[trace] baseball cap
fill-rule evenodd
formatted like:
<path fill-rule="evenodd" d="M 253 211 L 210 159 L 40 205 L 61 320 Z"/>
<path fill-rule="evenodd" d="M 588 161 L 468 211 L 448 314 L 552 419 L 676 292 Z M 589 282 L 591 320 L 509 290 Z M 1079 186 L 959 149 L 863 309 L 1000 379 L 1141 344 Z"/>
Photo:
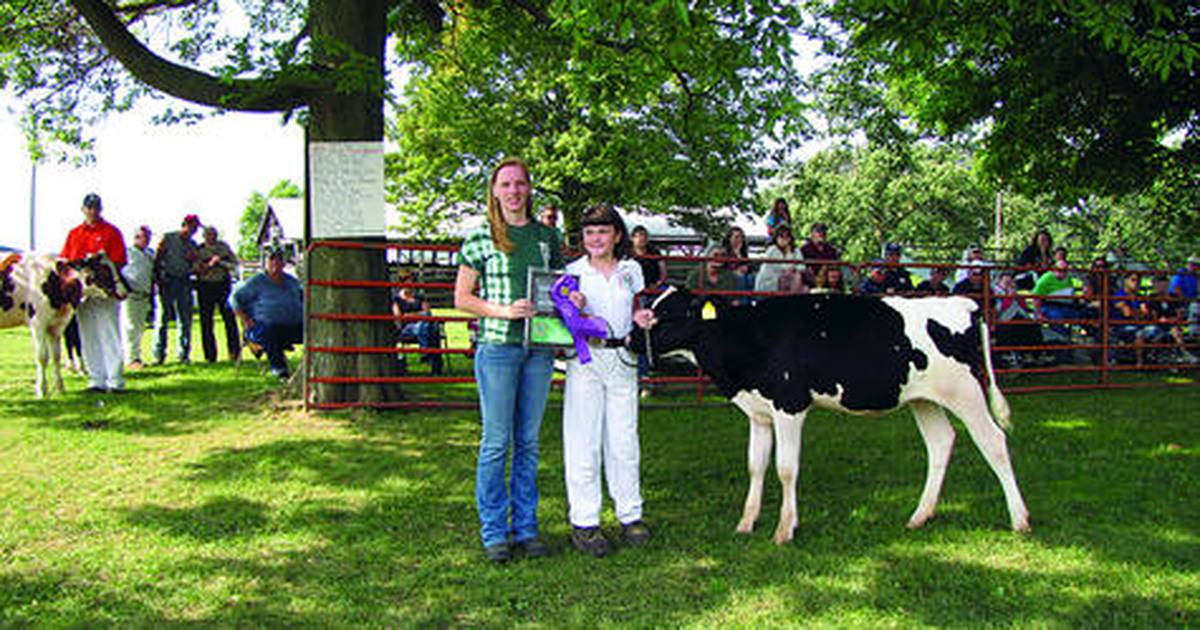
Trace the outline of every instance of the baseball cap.
<path fill-rule="evenodd" d="M 275 258 L 286 259 L 286 255 L 283 248 L 278 246 L 268 246 L 265 250 L 266 258 Z"/>
<path fill-rule="evenodd" d="M 183 224 L 189 224 L 198 226 L 202 225 L 197 214 L 187 214 L 183 220 Z"/>
<path fill-rule="evenodd" d="M 95 193 L 89 193 L 84 197 L 82 205 L 88 208 L 102 208 L 101 199 L 99 195 Z"/>
<path fill-rule="evenodd" d="M 886 245 L 885 250 L 888 253 L 897 252 L 901 252 L 902 248 L 900 244 L 893 242 L 891 242 Z"/>
<path fill-rule="evenodd" d="M 827 232 L 827 224 L 823 222 L 815 222 L 812 227 L 812 231 L 819 232 Z"/>

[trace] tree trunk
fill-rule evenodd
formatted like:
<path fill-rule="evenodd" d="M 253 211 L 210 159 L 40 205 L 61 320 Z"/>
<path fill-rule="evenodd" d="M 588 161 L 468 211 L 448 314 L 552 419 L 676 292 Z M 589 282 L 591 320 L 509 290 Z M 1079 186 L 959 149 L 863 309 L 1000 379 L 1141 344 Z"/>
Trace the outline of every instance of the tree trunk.
<path fill-rule="evenodd" d="M 330 67 L 351 62 L 378 78 L 378 82 L 351 93 L 322 93 L 309 102 L 309 141 L 383 141 L 383 100 L 384 54 L 387 4 L 386 0 L 311 0 L 309 6 L 315 63 L 319 67 Z M 317 280 L 387 280 L 385 250 L 323 249 L 313 250 L 307 261 L 308 277 Z M 393 325 L 388 322 L 355 322 L 310 320 L 307 343 L 314 346 L 341 347 L 387 346 L 393 343 Z M 309 308 L 315 313 L 390 314 L 390 295 L 385 290 L 313 287 Z M 313 374 L 323 376 L 351 376 L 362 377 L 393 376 L 398 374 L 398 363 L 392 354 L 342 354 L 320 353 L 312 356 Z M 401 387 L 393 384 L 315 384 L 315 402 L 383 402 L 402 399 Z"/>

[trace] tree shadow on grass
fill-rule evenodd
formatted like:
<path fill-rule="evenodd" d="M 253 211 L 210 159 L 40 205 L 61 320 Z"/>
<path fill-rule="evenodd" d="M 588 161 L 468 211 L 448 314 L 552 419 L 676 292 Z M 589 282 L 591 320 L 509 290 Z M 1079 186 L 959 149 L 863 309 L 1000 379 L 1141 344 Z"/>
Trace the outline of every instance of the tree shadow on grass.
<path fill-rule="evenodd" d="M 272 387 L 256 380 L 232 380 L 222 384 L 220 391 L 212 391 L 197 381 L 173 381 L 144 386 L 140 383 L 129 385 L 124 393 L 97 394 L 85 392 L 73 392 L 52 401 L 39 401 L 32 398 L 0 402 L 0 415 L 28 419 L 34 427 L 64 430 L 101 430 L 130 435 L 161 436 L 183 435 L 203 430 L 217 418 L 254 411 L 262 407 L 264 398 Z"/>
<path fill-rule="evenodd" d="M 464 480 L 473 469 L 473 453 L 462 446 L 426 442 L 413 435 L 399 435 L 390 440 L 343 440 L 321 439 L 279 440 L 251 447 L 219 450 L 190 466 L 189 481 L 210 484 L 234 483 L 240 480 L 276 483 L 294 482 L 314 486 L 371 489 L 387 481 L 399 492 L 422 491 L 449 478 Z"/>
<path fill-rule="evenodd" d="M 144 527 L 161 530 L 173 536 L 183 536 L 202 541 L 215 541 L 255 535 L 269 524 L 266 505 L 236 497 L 216 497 L 195 508 L 173 508 L 154 505 L 145 505 L 131 511 L 125 517 L 126 522 L 135 527 Z"/>
<path fill-rule="evenodd" d="M 481 560 L 472 495 L 477 423 L 473 414 L 368 414 L 350 420 L 360 436 L 349 440 L 288 440 L 215 452 L 195 464 L 185 479 L 212 492 L 213 498 L 190 509 L 145 505 L 128 513 L 128 525 L 182 541 L 177 567 L 185 582 L 230 583 L 238 601 L 201 616 L 201 623 L 289 625 L 615 625 L 652 623 L 666 625 L 772 625 L 788 619 L 838 625 L 1159 625 L 1196 623 L 1196 609 L 1147 595 L 1113 577 L 1129 564 L 1149 574 L 1164 560 L 1178 572 L 1194 565 L 1187 536 L 1175 541 L 1156 535 L 1158 517 L 1183 524 L 1189 508 L 1173 508 L 1163 500 L 1146 503 L 1142 515 L 1084 500 L 1066 528 L 1054 504 L 1068 498 L 1043 477 L 1059 475 L 1058 461 L 1106 448 L 1110 453 L 1083 468 L 1086 477 L 1105 465 L 1114 470 L 1085 487 L 1085 496 L 1122 496 L 1139 497 L 1147 480 L 1177 479 L 1177 462 L 1123 461 L 1158 439 L 1143 435 L 1114 442 L 1114 435 L 1084 432 L 1068 441 L 1031 421 L 1011 441 L 1020 481 L 1034 512 L 1034 535 L 1011 535 L 999 484 L 968 440 L 960 439 L 946 483 L 940 517 L 915 533 L 902 527 L 920 492 L 925 463 L 920 439 L 909 417 L 877 419 L 817 418 L 806 425 L 800 496 L 801 524 L 794 543 L 779 548 L 770 542 L 780 494 L 773 469 L 768 476 L 759 531 L 746 538 L 732 535 L 745 491 L 745 420 L 738 413 L 645 413 L 643 420 L 643 485 L 655 537 L 650 546 L 597 561 L 569 550 L 561 476 L 561 424 L 555 411 L 547 414 L 542 443 L 542 531 L 560 555 L 496 568 Z M 1086 548 L 1085 569 L 1039 565 L 1041 547 Z M 316 489 L 297 502 L 238 496 L 239 487 L 263 487 Z M 976 563 L 958 556 L 979 549 L 988 556 Z M 618 530 L 606 513 L 604 526 L 611 536 Z M 1091 520 L 1085 508 L 1102 511 Z M 1127 528 L 1111 531 L 1119 518 Z"/>
<path fill-rule="evenodd" d="M 57 572 L 50 571 L 29 577 L 12 574 L 0 574 L 0 626 L 9 627 L 35 626 L 74 627 L 111 627 L 127 620 L 137 620 L 138 624 L 149 626 L 161 626 L 172 621 L 137 599 L 144 599 L 146 594 L 142 592 L 136 599 L 128 593 L 121 593 L 101 580 L 85 578 L 75 571 Z M 153 590 L 153 586 L 148 586 L 147 590 Z"/>

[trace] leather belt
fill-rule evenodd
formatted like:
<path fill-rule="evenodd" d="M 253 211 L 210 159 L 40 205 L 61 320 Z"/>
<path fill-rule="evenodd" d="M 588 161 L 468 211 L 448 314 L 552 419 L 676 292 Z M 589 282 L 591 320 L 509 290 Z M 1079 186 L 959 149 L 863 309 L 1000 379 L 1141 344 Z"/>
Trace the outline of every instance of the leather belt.
<path fill-rule="evenodd" d="M 588 338 L 588 344 L 594 347 L 614 349 L 615 348 L 620 348 L 625 346 L 625 339 L 606 338 L 604 339 L 592 338 Z"/>

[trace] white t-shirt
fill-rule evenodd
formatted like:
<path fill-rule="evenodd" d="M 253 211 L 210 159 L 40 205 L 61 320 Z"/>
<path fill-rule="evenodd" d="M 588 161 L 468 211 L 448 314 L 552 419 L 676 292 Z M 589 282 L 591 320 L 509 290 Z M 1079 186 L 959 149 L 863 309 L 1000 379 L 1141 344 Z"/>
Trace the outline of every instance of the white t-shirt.
<path fill-rule="evenodd" d="M 584 309 L 584 314 L 602 317 L 608 324 L 610 338 L 623 338 L 631 332 L 633 324 L 632 317 L 634 295 L 644 290 L 644 280 L 640 266 L 636 261 L 629 259 L 620 260 L 612 275 L 607 278 L 602 273 L 591 266 L 586 255 L 567 265 L 566 271 L 580 277 L 580 291 L 586 297 L 587 303 Z"/>

